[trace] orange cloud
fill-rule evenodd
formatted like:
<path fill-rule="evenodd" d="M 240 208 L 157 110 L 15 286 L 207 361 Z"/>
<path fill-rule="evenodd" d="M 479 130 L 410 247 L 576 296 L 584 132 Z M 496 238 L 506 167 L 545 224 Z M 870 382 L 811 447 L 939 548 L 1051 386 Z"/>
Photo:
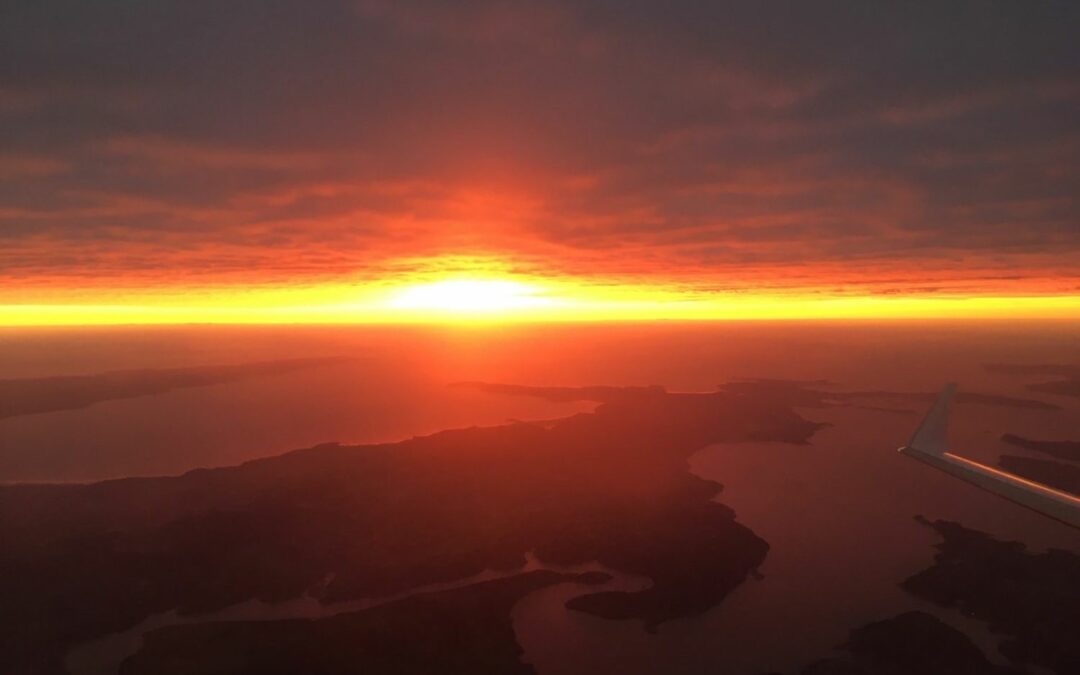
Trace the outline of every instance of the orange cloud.
<path fill-rule="evenodd" d="M 842 6 L 773 8 L 767 1 L 734 8 L 720 3 L 513 3 L 467 0 L 452 7 L 436 1 L 287 3 L 271 12 L 248 3 L 159 3 L 151 14 L 120 5 L 57 9 L 45 0 L 12 10 L 5 48 L 21 66 L 0 72 L 0 304 L 59 303 L 249 296 L 260 289 L 293 287 L 309 294 L 490 272 L 697 301 L 749 294 L 841 299 L 1074 297 L 1080 287 L 1079 137 L 1075 119 L 1080 93 L 1075 77 L 1077 10 L 1064 3 L 1034 10 L 1023 23 L 997 5 L 979 8 L 978 22 L 915 4 L 868 13 Z"/>

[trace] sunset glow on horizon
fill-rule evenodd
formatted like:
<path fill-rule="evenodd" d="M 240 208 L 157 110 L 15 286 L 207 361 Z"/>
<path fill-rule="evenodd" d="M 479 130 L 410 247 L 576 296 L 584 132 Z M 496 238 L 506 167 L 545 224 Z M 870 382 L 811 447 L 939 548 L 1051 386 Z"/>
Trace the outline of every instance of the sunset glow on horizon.
<path fill-rule="evenodd" d="M 677 3 L 672 7 L 600 2 L 510 3 L 363 0 L 190 8 L 184 3 L 156 3 L 153 9 L 85 3 L 55 11 L 29 2 L 6 17 L 5 49 L 14 67 L 0 74 L 0 326 L 138 323 L 322 323 L 919 318 L 1080 318 L 1079 83 L 1075 74 L 1075 35 L 1065 6 L 1020 9 L 811 7 Z"/>
<path fill-rule="evenodd" d="M 42 289 L 31 303 L 0 303 L 0 325 L 19 326 L 157 324 L 278 324 L 282 323 L 343 324 L 652 321 L 968 319 L 1064 319 L 1080 317 L 1080 295 L 1053 294 L 1001 295 L 986 293 L 872 293 L 863 288 L 783 288 L 724 292 L 678 282 L 618 281 L 521 274 L 489 261 L 474 272 L 438 272 L 353 283 L 239 285 L 160 289 L 119 288 Z M 460 267 L 461 261 L 443 262 L 445 267 Z M 57 298 L 76 297 L 78 302 L 57 302 Z"/>

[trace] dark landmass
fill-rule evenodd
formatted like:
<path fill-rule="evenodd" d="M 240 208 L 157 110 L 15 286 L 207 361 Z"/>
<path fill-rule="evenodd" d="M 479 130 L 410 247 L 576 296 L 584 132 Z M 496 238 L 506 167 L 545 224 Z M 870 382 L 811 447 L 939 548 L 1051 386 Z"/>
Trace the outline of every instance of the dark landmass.
<path fill-rule="evenodd" d="M 339 363 L 350 360 L 344 357 L 281 360 L 243 364 L 180 368 L 113 371 L 91 375 L 12 379 L 0 380 L 0 419 L 18 416 L 84 408 L 96 403 L 110 400 L 134 398 L 167 392 L 175 389 L 206 386 L 245 379 L 283 374 L 299 370 Z"/>
<path fill-rule="evenodd" d="M 169 627 L 148 633 L 139 652 L 123 662 L 120 675 L 262 675 L 307 673 L 421 675 L 448 673 L 486 675 L 529 675 L 536 672 L 532 666 L 521 662 L 522 652 L 515 635 L 510 614 L 513 605 L 523 596 L 542 587 L 562 582 L 601 583 L 611 578 L 602 573 L 564 574 L 548 571 L 537 571 L 438 593 L 418 595 L 372 608 L 321 619 L 203 623 Z"/>
<path fill-rule="evenodd" d="M 1023 543 L 998 541 L 986 534 L 965 528 L 957 523 L 942 521 L 931 522 L 920 518 L 921 522 L 937 531 L 943 537 L 933 566 L 905 580 L 901 586 L 910 593 L 944 607 L 955 608 L 967 615 L 987 622 L 993 631 L 1007 636 L 1000 651 L 1011 660 L 1039 665 L 1062 675 L 1080 673 L 1080 591 L 1080 556 L 1067 551 L 1051 549 L 1044 553 L 1028 553 Z"/>
<path fill-rule="evenodd" d="M 756 378 L 740 378 L 736 381 L 743 382 L 774 384 L 791 384 L 803 386 L 809 385 L 820 386 L 831 386 L 837 384 L 827 379 L 810 379 L 802 380 L 798 379 L 776 378 Z"/>
<path fill-rule="evenodd" d="M 1013 375 L 1028 376 L 1036 375 L 1043 376 L 1055 376 L 1061 379 L 1046 382 L 1030 384 L 1025 388 L 1033 391 L 1075 397 L 1080 397 L 1080 365 L 1072 364 L 1037 364 L 1033 365 L 1013 364 L 988 364 L 984 367 L 991 372 Z"/>
<path fill-rule="evenodd" d="M 1013 364 L 992 363 L 984 364 L 984 368 L 990 372 L 1012 375 L 1045 375 L 1080 378 L 1080 364 Z"/>
<path fill-rule="evenodd" d="M 1001 437 L 1002 441 L 1011 445 L 1043 453 L 1061 459 L 1073 461 L 1080 461 L 1080 441 L 1036 441 L 1008 433 Z"/>
<path fill-rule="evenodd" d="M 1080 379 L 1069 379 L 1028 385 L 1027 389 L 1044 393 L 1075 397 L 1080 397 Z"/>
<path fill-rule="evenodd" d="M 1010 661 L 1037 665 L 1061 675 L 1080 673 L 1080 582 L 1080 556 L 1067 551 L 1052 549 L 1042 554 L 1028 553 L 1023 543 L 999 541 L 986 534 L 946 521 L 929 521 L 919 516 L 916 520 L 937 531 L 941 536 L 933 566 L 903 581 L 900 586 L 915 596 L 988 623 L 990 630 L 1006 637 L 999 649 Z M 851 656 L 824 659 L 810 664 L 800 671 L 801 675 L 1000 675 L 1021 672 L 992 664 L 962 632 L 923 612 L 910 612 L 853 630 L 844 648 Z"/>
<path fill-rule="evenodd" d="M 1049 460 L 1009 455 L 1004 455 L 999 458 L 998 465 L 1009 472 L 1039 483 L 1080 496 L 1080 466 Z"/>
<path fill-rule="evenodd" d="M 872 623 L 852 631 L 848 640 L 843 647 L 851 656 L 824 659 L 810 664 L 800 671 L 801 675 L 1005 675 L 1020 674 L 1018 670 L 993 664 L 964 633 L 944 623 L 932 615 L 922 612 L 907 612 L 886 620 Z"/>
<path fill-rule="evenodd" d="M 749 395 L 766 395 L 781 400 L 794 407 L 825 407 L 839 405 L 851 405 L 862 402 L 873 401 L 915 406 L 919 408 L 930 406 L 938 396 L 939 392 L 852 391 L 823 391 L 807 387 L 796 381 L 772 380 L 754 380 L 728 383 L 720 385 L 721 391 Z M 1038 400 L 972 392 L 960 391 L 955 399 L 958 404 L 974 404 L 1003 406 L 1025 409 L 1060 410 L 1060 406 Z"/>
<path fill-rule="evenodd" d="M 575 387 L 553 386 L 532 386 L 469 381 L 453 383 L 451 387 L 472 389 L 500 395 L 511 395 L 535 397 L 554 402 L 590 401 L 599 402 L 613 402 L 651 396 L 663 396 L 667 394 L 666 389 L 660 385 L 620 387 L 612 386 L 593 386 Z"/>
<path fill-rule="evenodd" d="M 993 394 L 959 391 L 955 400 L 957 404 L 974 404 L 1000 406 L 1024 409 L 1047 410 L 1061 410 L 1061 406 L 1034 399 L 1019 398 Z M 884 400 L 929 406 L 936 400 L 940 392 L 919 393 L 915 392 L 900 392 L 866 391 L 841 394 L 838 400 L 857 400 L 861 399 Z"/>
<path fill-rule="evenodd" d="M 652 388 L 609 393 L 595 411 L 539 424 L 520 423 L 447 431 L 398 443 L 360 446 L 323 445 L 233 467 L 194 471 L 178 477 L 126 479 L 87 485 L 0 486 L 0 673 L 62 673 L 64 652 L 74 643 L 132 627 L 150 615 L 174 609 L 187 614 L 217 610 L 248 599 L 283 600 L 313 591 L 323 602 L 394 595 L 423 585 L 462 579 L 488 569 L 511 570 L 521 566 L 528 551 L 547 564 L 571 564 L 598 561 L 611 568 L 651 578 L 654 585 L 640 592 L 595 594 L 574 600 L 574 608 L 601 616 L 638 618 L 650 627 L 669 619 L 696 614 L 718 603 L 764 560 L 769 545 L 735 520 L 732 510 L 713 500 L 721 485 L 689 474 L 687 457 L 715 442 L 761 440 L 805 443 L 819 427 L 771 396 L 727 393 L 673 394 Z"/>
<path fill-rule="evenodd" d="M 920 407 L 932 405 L 940 392 L 842 391 L 822 391 L 809 385 L 827 385 L 827 381 L 810 381 L 771 379 L 746 379 L 718 385 L 720 391 L 741 396 L 766 397 L 792 407 L 822 408 L 840 405 L 853 405 L 867 401 L 882 401 Z M 667 394 L 666 390 L 659 385 L 628 387 L 539 387 L 481 382 L 460 382 L 451 386 L 470 388 L 491 393 L 530 396 L 556 402 L 585 401 L 605 402 Z M 1039 400 L 960 391 L 956 399 L 959 404 L 995 405 L 1026 409 L 1061 410 L 1060 406 Z M 898 409 L 867 406 L 860 406 L 893 412 Z"/>

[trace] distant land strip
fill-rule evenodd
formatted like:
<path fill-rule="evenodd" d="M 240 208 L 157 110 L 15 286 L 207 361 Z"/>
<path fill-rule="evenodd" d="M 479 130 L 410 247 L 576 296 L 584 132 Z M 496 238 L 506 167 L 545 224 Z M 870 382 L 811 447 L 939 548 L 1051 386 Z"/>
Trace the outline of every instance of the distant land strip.
<path fill-rule="evenodd" d="M 604 402 L 654 396 L 662 396 L 667 393 L 665 388 L 660 385 L 619 387 L 602 385 L 577 387 L 567 386 L 534 386 L 474 381 L 453 382 L 449 386 L 455 388 L 466 388 L 499 395 L 511 395 L 535 397 L 554 402 L 574 402 L 581 401 Z"/>
<path fill-rule="evenodd" d="M 930 405 L 937 398 L 937 392 L 856 391 L 846 392 L 823 391 L 806 386 L 812 384 L 829 384 L 824 381 L 809 381 L 765 379 L 744 379 L 719 385 L 719 390 L 735 394 L 755 396 L 770 396 L 783 401 L 785 405 L 800 407 L 826 407 L 840 405 L 867 407 L 858 404 L 868 401 L 882 401 L 919 407 Z M 589 401 L 602 402 L 666 395 L 666 389 L 660 385 L 623 387 L 607 386 L 535 386 L 470 381 L 453 383 L 453 387 L 469 388 L 493 394 L 531 396 L 555 402 Z M 973 392 L 961 392 L 957 398 L 958 403 L 990 405 L 1039 410 L 1060 410 L 1061 406 L 1039 400 Z M 870 408 L 887 412 L 911 412 L 892 408 Z"/>
<path fill-rule="evenodd" d="M 1043 453 L 1061 459 L 1073 461 L 1080 461 L 1080 441 L 1054 441 L 1034 440 L 1009 433 L 1001 435 L 1001 441 L 1007 444 Z"/>
<path fill-rule="evenodd" d="M 0 380 L 0 420 L 12 417 L 84 408 L 103 401 L 134 398 L 163 393 L 176 389 L 206 386 L 259 377 L 272 376 L 349 361 L 352 357 L 322 357 L 265 361 L 242 364 L 155 369 L 119 370 L 87 375 L 8 379 Z"/>
<path fill-rule="evenodd" d="M 956 398 L 957 403 L 964 404 L 971 404 L 992 405 L 1026 409 L 1049 410 L 1060 410 L 1061 406 L 1040 400 L 1006 396 L 1002 395 L 960 391 Z M 874 399 L 889 400 L 906 403 L 930 405 L 936 398 L 938 393 L 871 391 L 861 391 L 846 393 L 830 394 L 830 398 L 845 399 Z"/>
<path fill-rule="evenodd" d="M 1080 365 L 1074 364 L 985 364 L 986 371 L 1010 375 L 1029 376 L 1033 375 L 1044 376 L 1056 376 L 1060 378 L 1056 380 L 1025 385 L 1028 390 L 1064 396 L 1080 397 Z"/>

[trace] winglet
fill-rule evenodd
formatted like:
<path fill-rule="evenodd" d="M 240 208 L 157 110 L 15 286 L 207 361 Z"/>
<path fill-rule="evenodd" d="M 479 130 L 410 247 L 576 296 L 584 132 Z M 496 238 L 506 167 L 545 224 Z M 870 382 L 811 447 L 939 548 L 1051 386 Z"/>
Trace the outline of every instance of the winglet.
<path fill-rule="evenodd" d="M 949 383 L 944 388 L 916 431 L 908 443 L 908 447 L 927 454 L 942 455 L 948 450 L 948 443 L 946 433 L 949 409 L 957 388 L 956 383 Z"/>

